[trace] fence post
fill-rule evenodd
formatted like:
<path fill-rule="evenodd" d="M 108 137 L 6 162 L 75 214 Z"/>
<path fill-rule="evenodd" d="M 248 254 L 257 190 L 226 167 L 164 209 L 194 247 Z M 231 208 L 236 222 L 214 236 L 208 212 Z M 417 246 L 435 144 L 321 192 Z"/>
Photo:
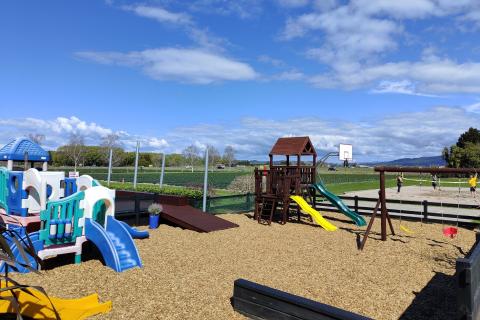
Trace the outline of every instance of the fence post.
<path fill-rule="evenodd" d="M 358 214 L 359 208 L 359 206 L 358 195 L 355 195 L 354 200 L 354 209 L 357 214 Z"/>
<path fill-rule="evenodd" d="M 423 202 L 423 219 L 427 221 L 428 221 L 428 202 L 429 201 L 425 200 Z"/>

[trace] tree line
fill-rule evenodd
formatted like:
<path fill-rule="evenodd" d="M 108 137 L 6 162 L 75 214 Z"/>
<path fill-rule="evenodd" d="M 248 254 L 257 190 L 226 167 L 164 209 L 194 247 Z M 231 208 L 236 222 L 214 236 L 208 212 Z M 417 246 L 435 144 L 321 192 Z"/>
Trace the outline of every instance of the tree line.
<path fill-rule="evenodd" d="M 50 151 L 53 166 L 108 166 L 110 154 L 110 150 L 112 150 L 112 166 L 119 167 L 134 166 L 135 162 L 135 152 L 125 151 L 121 145 L 119 135 L 111 134 L 104 137 L 99 146 L 87 146 L 83 136 L 78 134 L 72 134 L 69 139 L 68 143 L 60 147 L 55 151 Z M 165 165 L 170 167 L 187 166 L 193 170 L 193 166 L 198 166 L 204 164 L 204 150 L 200 150 L 196 145 L 190 145 L 184 149 L 182 153 L 166 154 Z M 209 152 L 209 162 L 210 166 L 215 166 L 221 164 L 231 167 L 237 164 L 235 157 L 235 149 L 231 146 L 226 146 L 222 155 L 214 146 L 207 145 Z M 139 166 L 148 167 L 150 166 L 159 167 L 162 161 L 162 155 L 158 153 L 148 152 L 139 152 Z M 41 140 L 33 136 L 29 137 L 36 142 L 41 144 Z"/>

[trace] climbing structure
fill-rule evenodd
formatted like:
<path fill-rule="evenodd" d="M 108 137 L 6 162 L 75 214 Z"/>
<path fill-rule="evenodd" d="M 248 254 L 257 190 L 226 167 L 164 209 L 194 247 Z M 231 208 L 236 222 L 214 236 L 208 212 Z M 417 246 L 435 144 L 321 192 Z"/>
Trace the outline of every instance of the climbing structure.
<path fill-rule="evenodd" d="M 337 228 L 329 222 L 315 209 L 316 203 L 316 192 L 336 206 L 342 213 L 348 217 L 358 226 L 366 225 L 365 220 L 357 213 L 351 210 L 339 197 L 328 191 L 322 183 L 316 181 L 317 154 L 309 137 L 278 138 L 269 155 L 269 167 L 262 170 L 255 168 L 255 217 L 259 223 L 263 222 L 269 224 L 280 213 L 280 223 L 285 224 L 289 218 L 291 200 L 296 204 L 297 219 L 300 220 L 300 210 L 310 215 L 312 221 L 328 231 L 335 231 Z M 280 160 L 275 160 L 274 156 L 282 156 Z"/>
<path fill-rule="evenodd" d="M 271 223 L 277 213 L 281 214 L 280 222 L 284 224 L 288 221 L 291 196 L 311 197 L 311 203 L 315 204 L 315 194 L 309 193 L 309 186 L 315 183 L 317 154 L 313 145 L 308 137 L 290 137 L 288 138 L 279 138 L 270 152 L 269 157 L 270 166 L 261 170 L 255 168 L 255 193 L 256 197 L 255 208 L 255 218 L 260 222 Z M 300 220 L 300 209 L 298 206 L 297 211 L 298 220 Z M 274 156 L 282 156 L 281 160 L 275 160 Z"/>
<path fill-rule="evenodd" d="M 0 168 L 0 207 L 3 211 L 0 218 L 9 230 L 15 230 L 20 237 L 19 242 L 7 238 L 13 253 L 20 263 L 15 266 L 14 271 L 21 272 L 29 272 L 21 264 L 28 265 L 34 268 L 38 268 L 38 262 L 32 257 L 26 257 L 30 261 L 24 261 L 25 257 L 21 255 L 17 245 L 31 241 L 39 258 L 43 260 L 52 257 L 65 254 L 74 254 L 76 264 L 81 262 L 83 244 L 88 241 L 94 244 L 99 250 L 106 265 L 118 272 L 143 265 L 132 237 L 144 238 L 148 237 L 148 232 L 140 232 L 114 218 L 115 206 L 115 191 L 101 186 L 99 182 L 89 176 L 82 176 L 76 179 L 64 179 L 64 172 L 41 172 L 33 168 L 26 171 L 10 171 L 5 168 Z M 5 272 L 6 263 L 0 263 L 0 272 Z"/>

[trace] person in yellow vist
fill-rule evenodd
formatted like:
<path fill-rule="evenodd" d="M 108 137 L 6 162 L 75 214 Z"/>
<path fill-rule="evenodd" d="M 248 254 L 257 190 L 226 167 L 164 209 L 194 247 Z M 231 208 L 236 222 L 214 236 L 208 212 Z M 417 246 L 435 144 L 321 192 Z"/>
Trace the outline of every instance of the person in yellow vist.
<path fill-rule="evenodd" d="M 477 173 L 474 174 L 476 175 L 470 175 L 470 179 L 468 181 L 470 187 L 470 191 L 474 198 L 476 197 L 477 178 Z"/>

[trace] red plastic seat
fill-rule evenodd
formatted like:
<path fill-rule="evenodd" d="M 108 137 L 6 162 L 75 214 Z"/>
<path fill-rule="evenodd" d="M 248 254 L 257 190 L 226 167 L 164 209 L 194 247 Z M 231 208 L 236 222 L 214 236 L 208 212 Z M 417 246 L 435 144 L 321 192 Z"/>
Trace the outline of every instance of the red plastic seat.
<path fill-rule="evenodd" d="M 458 229 L 454 227 L 446 227 L 443 229 L 443 233 L 444 235 L 453 239 L 457 234 L 458 233 Z"/>

